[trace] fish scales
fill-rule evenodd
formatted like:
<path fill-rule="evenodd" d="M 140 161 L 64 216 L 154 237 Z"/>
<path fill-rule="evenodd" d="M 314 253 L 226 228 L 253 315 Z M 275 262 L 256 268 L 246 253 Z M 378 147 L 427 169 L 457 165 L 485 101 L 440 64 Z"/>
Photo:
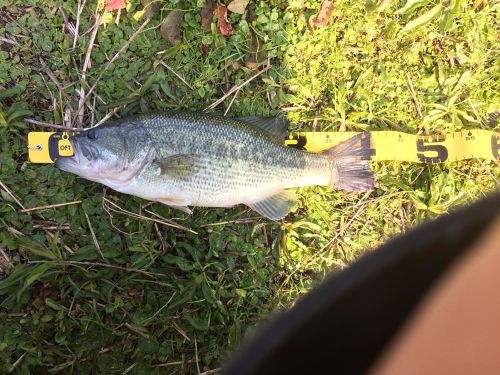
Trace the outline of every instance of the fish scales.
<path fill-rule="evenodd" d="M 283 217 L 293 205 L 294 194 L 283 189 L 311 185 L 338 185 L 352 191 L 369 189 L 373 184 L 373 175 L 368 165 L 370 150 L 365 138 L 352 140 L 325 154 L 314 154 L 284 146 L 283 141 L 286 130 L 286 123 L 279 119 L 253 117 L 249 118 L 235 119 L 191 112 L 171 112 L 159 114 L 140 115 L 106 124 L 70 139 L 75 151 L 75 157 L 59 159 L 55 164 L 60 168 L 94 181 L 100 182 L 118 191 L 178 207 L 194 206 L 227 207 L 242 203 L 273 219 Z"/>

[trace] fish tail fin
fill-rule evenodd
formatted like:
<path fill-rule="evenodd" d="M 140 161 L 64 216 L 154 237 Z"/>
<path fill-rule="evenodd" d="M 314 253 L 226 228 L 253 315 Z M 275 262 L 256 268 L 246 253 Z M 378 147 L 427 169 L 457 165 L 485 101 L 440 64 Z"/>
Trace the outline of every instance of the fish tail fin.
<path fill-rule="evenodd" d="M 376 151 L 370 147 L 370 133 L 361 133 L 349 139 L 326 151 L 332 162 L 332 176 L 331 183 L 334 187 L 349 192 L 359 192 L 371 190 L 374 186 L 375 180 L 374 174 L 369 164 L 371 157 Z"/>

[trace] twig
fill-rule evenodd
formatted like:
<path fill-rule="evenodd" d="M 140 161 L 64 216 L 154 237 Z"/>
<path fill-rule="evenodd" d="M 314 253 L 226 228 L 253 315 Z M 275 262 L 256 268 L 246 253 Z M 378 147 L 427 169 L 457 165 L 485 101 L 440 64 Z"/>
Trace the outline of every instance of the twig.
<path fill-rule="evenodd" d="M 195 334 L 195 358 L 197 370 L 197 373 L 200 374 L 201 370 L 200 372 L 199 361 L 198 350 L 196 336 Z"/>
<path fill-rule="evenodd" d="M 126 375 L 127 374 L 135 367 L 137 363 L 134 363 L 126 369 L 122 374 L 122 375 Z"/>
<path fill-rule="evenodd" d="M 20 44 L 17 41 L 9 39 L 5 37 L 0 36 L 0 42 L 2 42 L 18 46 Z"/>
<path fill-rule="evenodd" d="M 165 67 L 170 71 L 177 77 L 187 86 L 192 90 L 194 90 L 194 87 L 188 83 L 185 79 L 172 68 L 164 62 L 160 60 L 160 64 Z"/>
<path fill-rule="evenodd" d="M 25 213 L 35 211 L 39 211 L 48 209 L 52 208 L 56 208 L 65 206 L 69 205 L 78 204 L 82 202 L 83 201 L 77 200 L 79 201 L 75 201 L 57 204 L 42 206 L 24 209 L 19 212 Z"/>
<path fill-rule="evenodd" d="M 226 116 L 230 109 L 238 94 L 240 90 L 241 89 L 238 89 L 233 96 L 232 101 L 231 99 L 230 103 L 224 113 L 224 116 Z"/>
<path fill-rule="evenodd" d="M 176 361 L 164 363 L 156 364 L 158 365 L 154 365 L 150 366 L 153 368 L 162 367 L 167 367 L 179 365 L 183 365 L 185 363 L 192 363 L 195 361 L 193 360 L 190 360 L 186 361 Z"/>
<path fill-rule="evenodd" d="M 73 43 L 73 49 L 76 48 L 77 41 L 79 36 L 79 31 L 80 17 L 84 7 L 85 7 L 86 1 L 87 0 L 83 0 L 83 3 L 81 3 L 81 0 L 78 0 L 77 15 L 76 21 L 75 28 Z"/>
<path fill-rule="evenodd" d="M 9 266 L 13 266 L 8 255 L 2 247 L 0 247 L 0 254 L 1 254 L 5 261 L 4 265 L 5 264 L 8 264 Z M 0 273 L 3 270 L 1 266 L 2 266 L 2 263 L 0 263 Z"/>
<path fill-rule="evenodd" d="M 23 359 L 28 353 L 29 352 L 25 352 L 15 361 L 11 367 L 8 372 L 10 373 L 14 371 L 16 367 L 20 364 Z"/>
<path fill-rule="evenodd" d="M 162 245 L 163 252 L 166 252 L 167 250 L 167 245 L 164 238 L 161 233 L 160 231 L 157 223 L 154 223 L 155 230 L 158 237 Z"/>
<path fill-rule="evenodd" d="M 138 269 L 131 268 L 119 266 L 111 264 L 95 262 L 75 261 L 50 261 L 50 262 L 54 262 L 61 265 L 83 265 L 101 267 L 115 269 L 124 271 L 129 272 L 133 272 L 145 275 L 151 277 L 151 276 L 166 277 L 167 275 L 159 273 L 146 271 Z M 34 264 L 45 263 L 49 261 L 29 261 L 28 261 L 28 264 Z"/>
<path fill-rule="evenodd" d="M 86 72 L 88 68 L 92 51 L 97 33 L 100 24 L 101 16 L 96 8 L 96 19 L 87 50 L 82 71 L 82 76 L 81 78 L 84 82 L 86 79 Z M 78 111 L 75 117 L 78 121 L 77 122 L 78 126 L 81 127 L 83 120 L 83 112 L 82 112 L 84 105 L 85 101 L 87 97 L 84 90 L 83 84 L 80 90 L 80 97 L 78 105 Z"/>
<path fill-rule="evenodd" d="M 67 99 L 67 96 L 61 83 L 57 78 L 53 72 L 51 70 L 46 64 L 44 60 L 40 57 L 39 60 L 41 64 L 43 69 L 47 75 L 56 86 L 63 96 Z"/>
<path fill-rule="evenodd" d="M 102 78 L 104 74 L 124 50 L 126 50 L 131 43 L 136 37 L 144 28 L 150 20 L 148 17 L 143 23 L 131 36 L 129 39 L 120 49 L 106 65 L 100 73 L 95 82 L 90 88 L 85 97 L 85 101 L 89 96 L 95 89 L 98 83 Z M 81 111 L 83 110 L 83 106 L 79 107 L 75 116 L 79 116 Z"/>
<path fill-rule="evenodd" d="M 217 373 L 222 371 L 222 368 L 217 368 L 215 369 L 209 370 L 199 374 L 200 375 L 208 375 Z"/>
<path fill-rule="evenodd" d="M 96 236 L 92 225 L 89 217 L 87 213 L 86 213 L 84 209 L 83 211 L 86 218 L 87 223 L 88 223 L 91 234 L 92 237 L 96 248 L 98 251 L 101 257 L 101 259 L 105 260 Z"/>
<path fill-rule="evenodd" d="M 122 208 L 108 199 L 103 196 L 103 200 L 115 208 L 109 206 L 107 207 L 117 212 L 123 213 L 127 215 L 135 218 L 140 219 L 151 221 L 161 224 L 188 231 L 194 234 L 198 233 L 194 231 L 177 223 L 170 221 L 166 219 L 160 220 L 153 218 L 137 214 Z"/>
<path fill-rule="evenodd" d="M 257 220 L 261 219 L 261 217 L 252 217 L 248 218 L 245 218 L 228 221 L 224 221 L 213 223 L 205 224 L 199 226 L 201 227 L 207 227 L 220 225 L 233 224 L 244 224 L 254 222 Z"/>
<path fill-rule="evenodd" d="M 205 108 L 205 112 L 207 110 L 213 109 L 216 107 L 235 91 L 239 90 L 250 82 L 262 74 L 268 71 L 272 66 L 273 65 L 268 65 L 268 66 L 264 68 L 251 77 L 241 84 L 237 86 L 235 86 L 219 99 L 215 102 L 213 103 L 209 106 Z"/>
<path fill-rule="evenodd" d="M 87 128 L 82 128 L 84 129 L 72 127 L 66 127 L 62 125 L 60 125 L 44 122 L 39 121 L 29 118 L 25 118 L 24 121 L 31 124 L 49 128 L 59 129 L 69 131 L 74 131 L 81 132 L 87 130 Z"/>
<path fill-rule="evenodd" d="M 68 20 L 64 11 L 60 6 L 58 9 L 60 13 L 64 20 L 65 26 L 66 28 L 73 37 L 75 37 L 75 28 Z"/>
<path fill-rule="evenodd" d="M 16 197 L 8 188 L 0 179 L 0 188 L 1 186 L 17 204 L 24 210 L 25 208 L 22 204 Z"/>
<path fill-rule="evenodd" d="M 133 332 L 141 336 L 146 339 L 149 339 L 150 337 L 149 335 L 143 332 L 137 328 L 132 325 L 128 323 L 125 323 L 124 325 Z"/>
<path fill-rule="evenodd" d="M 423 118 L 423 114 L 422 114 L 420 102 L 419 102 L 415 91 L 409 75 L 405 72 L 406 79 L 408 87 L 414 103 L 415 108 L 420 118 Z"/>
<path fill-rule="evenodd" d="M 185 331 L 181 328 L 173 321 L 172 320 L 172 324 L 174 328 L 178 332 L 189 342 L 191 341 L 189 337 L 187 335 Z"/>
<path fill-rule="evenodd" d="M 116 114 L 120 108 L 121 107 L 115 107 L 99 121 L 95 124 L 90 127 L 92 128 L 96 127 L 100 125 Z"/>
<path fill-rule="evenodd" d="M 70 230 L 70 226 L 68 224 L 58 225 L 50 225 L 36 224 L 32 227 L 36 229 L 41 229 L 49 231 L 52 230 L 63 230 L 68 231 Z"/>

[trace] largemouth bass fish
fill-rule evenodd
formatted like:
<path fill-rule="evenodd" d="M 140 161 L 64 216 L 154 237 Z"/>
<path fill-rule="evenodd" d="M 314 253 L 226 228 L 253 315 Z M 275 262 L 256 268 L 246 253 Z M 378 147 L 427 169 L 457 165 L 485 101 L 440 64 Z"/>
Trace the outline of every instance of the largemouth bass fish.
<path fill-rule="evenodd" d="M 331 186 L 350 192 L 359 192 L 371 189 L 374 184 L 374 175 L 368 164 L 371 154 L 369 134 L 360 134 L 342 143 L 322 154 L 315 154 L 284 146 L 288 122 L 280 117 L 255 117 L 229 118 L 193 112 L 171 112 L 158 114 L 139 115 L 107 123 L 70 138 L 75 156 L 59 158 L 56 162 L 57 167 L 92 181 L 101 183 L 117 191 L 161 203 L 190 212 L 188 206 L 217 207 L 229 207 L 239 204 L 245 204 L 263 216 L 276 221 L 286 216 L 294 205 L 296 200 L 294 192 L 286 189 L 311 185 L 322 185 Z"/>

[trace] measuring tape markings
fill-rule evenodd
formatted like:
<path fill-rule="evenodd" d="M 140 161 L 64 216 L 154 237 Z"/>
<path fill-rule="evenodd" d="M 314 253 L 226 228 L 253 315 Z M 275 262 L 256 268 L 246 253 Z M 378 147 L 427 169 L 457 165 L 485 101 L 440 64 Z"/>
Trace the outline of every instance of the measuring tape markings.
<path fill-rule="evenodd" d="M 371 138 L 371 147 L 377 151 L 371 160 L 380 161 L 393 160 L 426 163 L 441 163 L 447 161 L 454 161 L 472 158 L 480 158 L 490 160 L 500 160 L 500 135 L 493 131 L 481 129 L 471 129 L 443 135 L 435 135 L 429 136 L 415 135 L 394 131 L 376 131 L 370 132 Z M 285 141 L 285 145 L 312 152 L 321 152 L 359 133 L 356 132 L 296 132 L 290 134 Z"/>
<path fill-rule="evenodd" d="M 371 160 L 378 161 L 386 161 L 390 160 L 426 163 L 441 163 L 447 161 L 454 161 L 472 158 L 479 158 L 496 161 L 500 161 L 500 134 L 493 131 L 481 129 L 470 129 L 442 135 L 423 136 L 393 131 L 370 131 L 371 141 L 371 147 L 376 151 Z M 59 156 L 72 156 L 73 152 L 69 140 L 70 135 L 65 132 L 29 132 L 28 137 L 29 160 L 34 163 L 53 163 Z M 361 132 L 291 132 L 285 140 L 285 145 L 311 152 L 322 152 Z"/>

